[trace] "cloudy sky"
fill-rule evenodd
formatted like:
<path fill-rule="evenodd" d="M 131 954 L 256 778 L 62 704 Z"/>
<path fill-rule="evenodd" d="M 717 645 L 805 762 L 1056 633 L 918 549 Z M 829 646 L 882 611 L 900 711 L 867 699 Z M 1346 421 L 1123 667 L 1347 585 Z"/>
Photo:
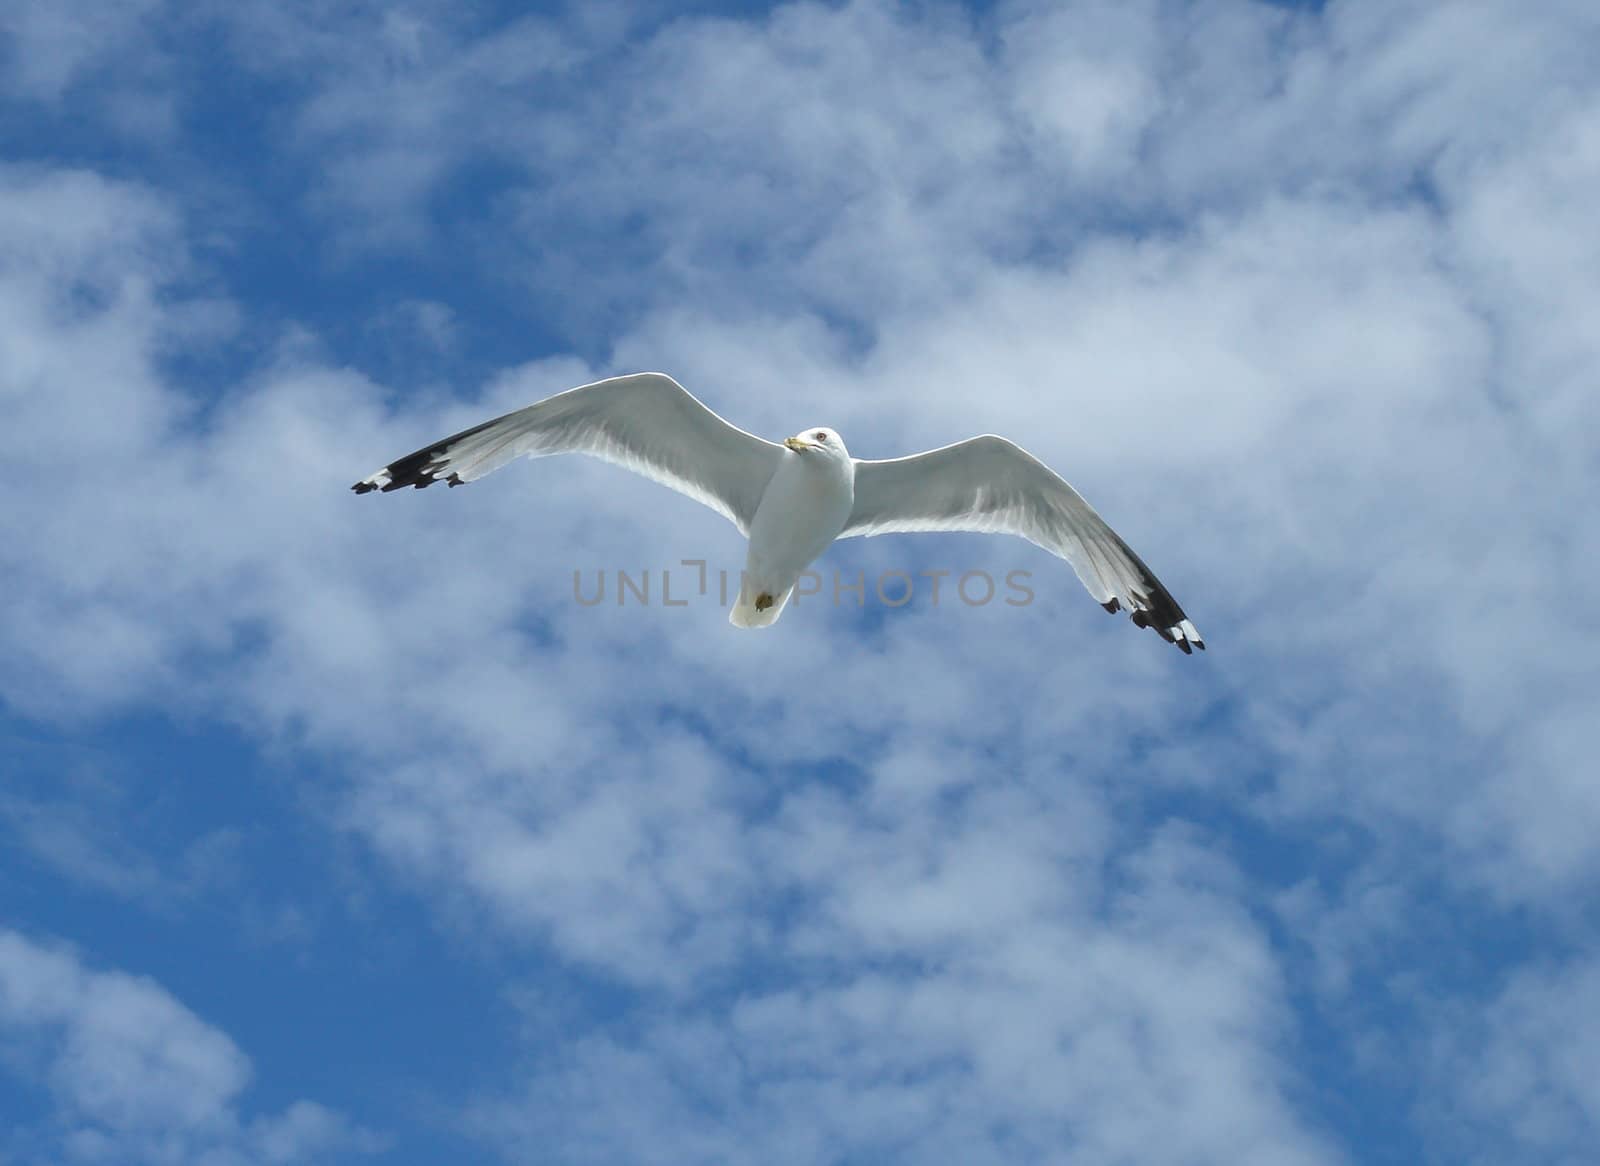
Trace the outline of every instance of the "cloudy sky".
<path fill-rule="evenodd" d="M 1589 0 L 1387 0 L 591 3 L 17 0 L 0 6 L 0 428 L 8 473 L 0 536 L 0 1163 L 348 1163 L 1581 1163 L 1600 1138 L 1600 778 L 1594 773 L 1600 469 L 1600 10 Z M 355 498 L 349 483 L 429 440 L 572 385 L 641 368 L 666 370 L 734 423 L 771 437 L 830 423 L 861 457 L 887 457 L 989 431 L 1015 436 L 1079 487 L 1171 586 L 1212 648 L 1192 659 L 1094 606 L 1062 563 L 1018 540 L 908 535 L 837 545 L 823 571 L 1030 571 L 1032 604 L 803 602 L 766 634 L 732 630 L 716 602 L 578 605 L 572 576 L 743 562 L 739 535 L 714 513 L 614 468 L 578 458 L 518 464 L 468 488 Z"/>

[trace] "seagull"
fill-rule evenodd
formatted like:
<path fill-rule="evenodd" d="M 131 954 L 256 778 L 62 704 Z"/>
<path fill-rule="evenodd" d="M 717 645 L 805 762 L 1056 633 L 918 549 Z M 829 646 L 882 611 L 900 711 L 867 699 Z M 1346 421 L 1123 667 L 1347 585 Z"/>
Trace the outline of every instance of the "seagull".
<path fill-rule="evenodd" d="M 517 458 L 577 452 L 621 465 L 693 498 L 729 519 L 749 541 L 744 584 L 728 618 L 738 628 L 766 627 L 776 623 L 805 568 L 839 538 L 917 531 L 977 531 L 1018 535 L 1067 561 L 1090 594 L 1110 614 L 1126 609 L 1135 625 L 1151 628 L 1186 654 L 1206 646 L 1191 620 L 1142 560 L 1073 487 L 1021 447 L 991 433 L 910 456 L 884 460 L 853 459 L 837 431 L 821 425 L 773 443 L 731 425 L 664 373 L 647 372 L 610 378 L 568 390 L 442 439 L 385 466 L 351 487 L 357 493 L 427 487 L 440 479 L 452 488 L 483 477 Z"/>

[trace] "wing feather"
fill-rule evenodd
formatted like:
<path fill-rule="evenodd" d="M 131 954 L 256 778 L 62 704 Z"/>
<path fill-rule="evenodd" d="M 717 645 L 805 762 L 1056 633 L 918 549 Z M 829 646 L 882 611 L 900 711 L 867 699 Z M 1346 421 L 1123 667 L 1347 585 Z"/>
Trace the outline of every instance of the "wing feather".
<path fill-rule="evenodd" d="M 581 452 L 626 467 L 701 502 L 726 517 L 745 534 L 784 449 L 727 423 L 665 373 L 638 373 L 577 387 L 432 443 L 392 463 L 353 485 L 354 492 L 391 491 L 407 486 L 421 489 L 441 479 L 452 487 L 481 478 L 517 458 Z"/>
<path fill-rule="evenodd" d="M 1020 447 L 996 435 L 984 435 L 935 450 L 892 460 L 856 460 L 855 505 L 841 537 L 913 531 L 969 531 L 1015 533 L 1069 562 L 1088 592 L 1110 612 L 1126 609 L 1137 626 L 1150 627 L 1186 653 L 1206 646 L 1192 622 L 1145 563 L 1068 482 Z"/>

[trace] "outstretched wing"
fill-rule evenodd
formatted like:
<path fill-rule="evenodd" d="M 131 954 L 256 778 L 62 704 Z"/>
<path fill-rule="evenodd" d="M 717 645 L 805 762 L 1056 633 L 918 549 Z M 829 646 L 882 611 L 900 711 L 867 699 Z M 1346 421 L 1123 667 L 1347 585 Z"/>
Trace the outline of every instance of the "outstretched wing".
<path fill-rule="evenodd" d="M 1141 559 L 1066 481 L 1016 444 L 995 435 L 986 435 L 897 460 L 856 460 L 854 508 L 841 537 L 913 531 L 969 531 L 1017 534 L 1068 561 L 1087 590 L 1111 613 L 1126 607 L 1136 625 L 1151 627 L 1186 653 L 1206 645 L 1179 605 Z"/>
<path fill-rule="evenodd" d="M 627 468 L 670 487 L 724 515 L 745 534 L 783 451 L 781 446 L 754 436 L 724 421 L 664 373 L 640 373 L 604 380 L 575 388 L 438 441 L 392 463 L 353 485 L 354 492 L 391 491 L 407 486 L 423 488 L 441 479 L 453 487 L 482 477 L 517 458 L 574 452 L 588 454 Z"/>

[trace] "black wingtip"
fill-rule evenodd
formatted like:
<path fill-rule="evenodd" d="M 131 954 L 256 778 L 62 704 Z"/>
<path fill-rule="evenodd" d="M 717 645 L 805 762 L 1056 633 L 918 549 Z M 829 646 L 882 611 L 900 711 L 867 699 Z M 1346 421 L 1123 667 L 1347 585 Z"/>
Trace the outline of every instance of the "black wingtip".
<path fill-rule="evenodd" d="M 1114 597 L 1101 605 L 1106 612 L 1114 614 L 1121 610 L 1121 605 L 1118 598 Z"/>
<path fill-rule="evenodd" d="M 1205 644 L 1196 636 L 1191 639 L 1193 628 L 1182 609 L 1167 590 L 1130 549 L 1127 553 L 1143 574 L 1143 590 L 1133 590 L 1130 596 L 1131 609 L 1128 614 L 1137 627 L 1154 629 L 1166 642 L 1173 644 L 1187 655 L 1192 655 L 1194 648 L 1205 649 Z M 1101 605 L 1109 612 L 1117 609 L 1111 605 L 1118 601 L 1114 598 L 1111 602 Z"/>
<path fill-rule="evenodd" d="M 448 452 L 453 445 L 496 424 L 500 419 L 494 419 L 478 425 L 416 451 L 389 464 L 381 473 L 387 475 L 388 481 L 380 486 L 375 484 L 369 479 L 353 487 L 359 494 L 375 489 L 388 492 L 410 486 L 421 490 L 441 479 L 439 472 L 448 464 Z M 441 478 L 451 486 L 466 484 L 454 471 Z"/>

